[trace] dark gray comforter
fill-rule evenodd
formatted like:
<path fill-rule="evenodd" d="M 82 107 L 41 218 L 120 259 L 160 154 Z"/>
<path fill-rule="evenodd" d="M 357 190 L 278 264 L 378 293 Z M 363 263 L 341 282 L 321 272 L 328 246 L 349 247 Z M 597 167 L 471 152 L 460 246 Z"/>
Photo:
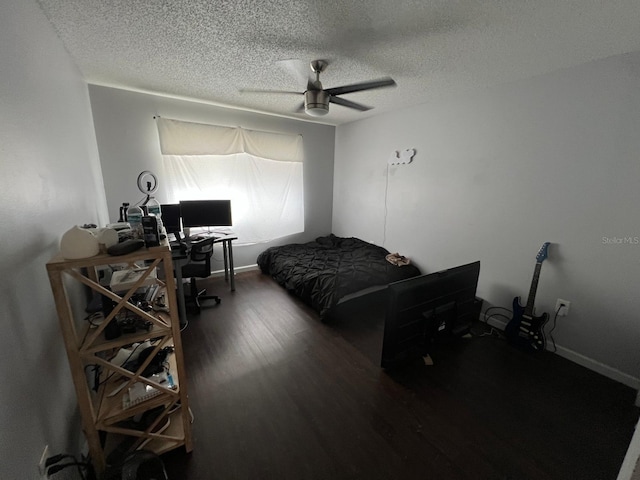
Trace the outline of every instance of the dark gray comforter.
<path fill-rule="evenodd" d="M 315 241 L 303 244 L 292 244 L 268 248 L 258 256 L 257 262 L 262 272 L 270 275 L 281 285 L 302 299 L 320 314 L 321 318 L 346 295 L 374 286 L 382 285 L 419 275 L 419 269 L 412 265 L 398 267 L 391 264 L 385 258 L 389 252 L 383 248 L 356 238 L 337 237 L 332 234 L 324 237 L 318 237 Z"/>

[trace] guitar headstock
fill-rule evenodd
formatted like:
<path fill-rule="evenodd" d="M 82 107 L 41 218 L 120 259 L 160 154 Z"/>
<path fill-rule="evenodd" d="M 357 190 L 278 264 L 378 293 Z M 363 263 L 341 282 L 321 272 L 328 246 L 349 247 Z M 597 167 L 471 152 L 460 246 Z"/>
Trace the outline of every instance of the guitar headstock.
<path fill-rule="evenodd" d="M 547 258 L 548 254 L 548 248 L 551 242 L 545 242 L 540 249 L 537 254 L 536 259 L 538 263 L 541 263 Z"/>

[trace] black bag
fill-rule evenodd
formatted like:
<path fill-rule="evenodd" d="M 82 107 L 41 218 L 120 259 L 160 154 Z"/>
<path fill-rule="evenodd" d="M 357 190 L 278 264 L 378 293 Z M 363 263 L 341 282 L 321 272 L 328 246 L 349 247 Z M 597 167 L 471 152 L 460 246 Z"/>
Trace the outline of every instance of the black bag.
<path fill-rule="evenodd" d="M 159 456 L 152 452 L 145 450 L 139 450 L 130 454 L 125 460 L 122 467 L 122 480 L 168 480 L 164 465 Z"/>

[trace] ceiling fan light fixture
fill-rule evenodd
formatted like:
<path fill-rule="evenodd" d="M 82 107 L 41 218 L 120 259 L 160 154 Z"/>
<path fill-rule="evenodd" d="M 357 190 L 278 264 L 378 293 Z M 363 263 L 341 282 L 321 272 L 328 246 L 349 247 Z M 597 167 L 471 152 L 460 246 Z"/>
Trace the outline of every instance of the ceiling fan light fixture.
<path fill-rule="evenodd" d="M 311 116 L 317 117 L 326 115 L 329 111 L 328 106 L 323 105 L 319 105 L 317 106 L 310 106 L 306 107 L 305 112 L 307 114 Z"/>
<path fill-rule="evenodd" d="M 329 111 L 329 105 L 330 95 L 322 90 L 309 90 L 305 92 L 305 113 L 311 116 L 317 117 L 326 115 Z"/>

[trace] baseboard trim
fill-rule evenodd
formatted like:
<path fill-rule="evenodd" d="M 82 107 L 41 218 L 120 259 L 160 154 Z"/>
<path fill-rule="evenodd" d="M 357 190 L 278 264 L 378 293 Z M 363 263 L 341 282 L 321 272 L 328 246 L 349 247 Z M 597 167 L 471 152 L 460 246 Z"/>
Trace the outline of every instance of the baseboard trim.
<path fill-rule="evenodd" d="M 258 270 L 259 268 L 257 264 L 253 264 L 251 265 L 236 267 L 234 267 L 234 271 L 236 274 L 239 273 L 247 271 Z M 220 270 L 212 271 L 211 276 L 224 276 L 225 272 L 224 269 Z"/>
<path fill-rule="evenodd" d="M 630 387 L 636 390 L 640 390 L 640 379 L 627 374 L 607 365 L 590 358 L 565 347 L 556 344 L 557 349 L 555 353 L 575 363 L 598 373 L 606 377 Z M 505 329 L 507 322 L 490 317 L 488 323 L 486 317 L 483 313 L 481 316 L 488 325 L 501 330 Z M 640 407 L 640 391 L 636 399 L 636 405 Z"/>
<path fill-rule="evenodd" d="M 487 317 L 485 314 L 481 314 L 482 321 L 495 328 L 497 328 L 504 331 L 506 327 L 507 323 L 506 321 L 499 320 L 492 316 L 489 316 L 489 318 L 487 321 Z"/>
<path fill-rule="evenodd" d="M 557 350 L 555 353 L 578 364 L 634 389 L 639 390 L 640 388 L 640 379 L 627 374 L 605 364 L 599 362 L 574 351 L 564 347 L 557 345 Z"/>
<path fill-rule="evenodd" d="M 635 428 L 634 433 L 622 464 L 617 477 L 617 480 L 632 480 L 638 477 L 633 474 L 637 471 L 640 472 L 640 423 L 638 423 Z"/>

